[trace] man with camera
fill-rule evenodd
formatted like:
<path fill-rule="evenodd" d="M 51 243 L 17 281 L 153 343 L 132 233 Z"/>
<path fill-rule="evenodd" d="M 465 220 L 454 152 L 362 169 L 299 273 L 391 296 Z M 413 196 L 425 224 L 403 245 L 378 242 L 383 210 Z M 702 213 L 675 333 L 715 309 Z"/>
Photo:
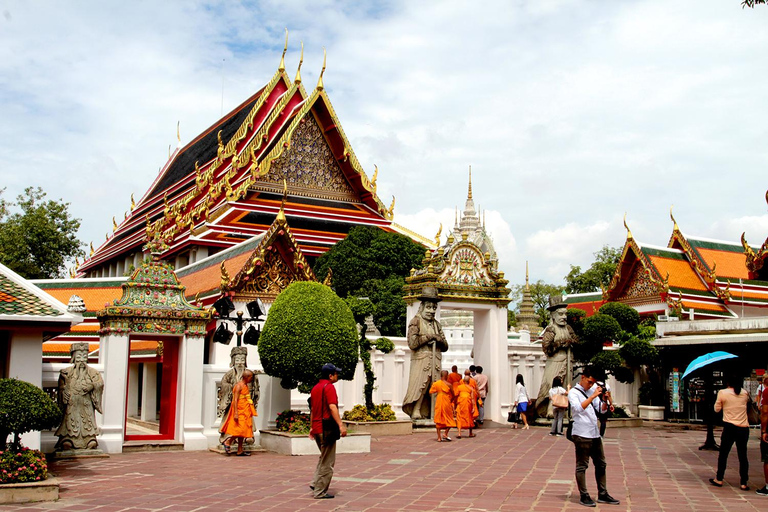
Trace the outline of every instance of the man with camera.
<path fill-rule="evenodd" d="M 586 472 L 591 458 L 595 467 L 595 477 L 598 489 L 598 503 L 618 505 L 620 502 L 608 494 L 606 486 L 606 463 L 598 420 L 598 413 L 606 413 L 609 407 L 600 399 L 604 392 L 604 388 L 597 384 L 594 370 L 590 367 L 585 367 L 579 382 L 567 393 L 573 421 L 572 438 L 575 448 L 576 464 L 575 475 L 580 494 L 580 504 L 589 507 L 597 506 L 588 493 L 586 482 Z"/>

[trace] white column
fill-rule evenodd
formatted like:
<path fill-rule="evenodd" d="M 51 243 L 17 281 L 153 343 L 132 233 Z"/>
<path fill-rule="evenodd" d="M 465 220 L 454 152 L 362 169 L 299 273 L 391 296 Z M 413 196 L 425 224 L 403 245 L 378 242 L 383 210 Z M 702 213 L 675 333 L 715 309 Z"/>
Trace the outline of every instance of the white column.
<path fill-rule="evenodd" d="M 291 408 L 291 392 L 280 385 L 280 379 L 262 374 L 260 380 L 260 387 L 261 397 L 259 407 L 257 425 L 258 429 L 274 429 L 276 425 L 276 420 L 277 414 Z"/>
<path fill-rule="evenodd" d="M 181 440 L 184 444 L 184 450 L 204 450 L 208 448 L 208 441 L 203 432 L 203 373 L 204 337 L 185 337 L 181 343 L 180 370 L 178 380 L 181 399 L 181 405 L 178 417 L 181 418 L 182 426 Z"/>
<path fill-rule="evenodd" d="M 10 352 L 8 372 L 8 377 L 24 381 L 39 387 L 42 385 L 42 332 L 33 330 L 20 330 L 12 333 L 10 340 Z M 22 444 L 32 449 L 40 449 L 41 433 L 38 431 L 24 433 L 20 438 Z"/>
<path fill-rule="evenodd" d="M 128 394 L 127 399 L 127 416 L 129 417 L 138 418 L 139 396 L 139 363 L 133 362 L 134 363 L 129 362 Z"/>
<path fill-rule="evenodd" d="M 141 413 L 141 421 L 157 421 L 157 363 L 153 362 L 144 364 L 142 395 L 141 404 L 142 404 Z"/>
<path fill-rule="evenodd" d="M 123 448 L 125 424 L 126 399 L 129 352 L 129 339 L 127 334 L 119 334 L 111 333 L 101 338 L 100 347 L 100 360 L 104 368 L 104 395 L 102 401 L 103 416 L 102 433 L 98 438 L 99 448 L 108 453 L 121 453 Z"/>

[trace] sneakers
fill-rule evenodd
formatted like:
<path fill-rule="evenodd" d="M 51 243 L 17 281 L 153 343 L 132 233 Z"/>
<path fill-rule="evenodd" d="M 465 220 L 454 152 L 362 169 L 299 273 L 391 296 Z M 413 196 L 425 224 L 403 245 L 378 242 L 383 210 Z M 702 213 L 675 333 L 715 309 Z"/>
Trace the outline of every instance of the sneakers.
<path fill-rule="evenodd" d="M 608 493 L 598 496 L 598 503 L 617 505 L 620 504 L 620 501 L 607 494 Z"/>
<path fill-rule="evenodd" d="M 592 500 L 589 494 L 582 494 L 580 500 L 580 504 L 586 507 L 596 507 L 596 503 Z"/>
<path fill-rule="evenodd" d="M 760 495 L 761 496 L 768 496 L 768 484 L 765 485 L 765 486 L 756 490 L 756 494 Z"/>

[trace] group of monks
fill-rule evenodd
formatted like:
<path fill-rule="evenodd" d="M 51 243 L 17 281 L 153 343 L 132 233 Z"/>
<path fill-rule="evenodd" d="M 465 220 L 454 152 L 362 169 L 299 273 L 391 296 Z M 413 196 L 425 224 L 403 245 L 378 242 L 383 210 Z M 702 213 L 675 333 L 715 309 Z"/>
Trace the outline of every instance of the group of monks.
<path fill-rule="evenodd" d="M 430 394 L 436 394 L 434 418 L 437 434 L 437 442 L 444 442 L 453 440 L 447 435 L 451 427 L 456 427 L 458 431 L 457 439 L 462 439 L 462 429 L 469 431 L 468 437 L 476 437 L 473 431 L 479 413 L 478 406 L 482 404 L 479 394 L 476 380 L 471 377 L 470 369 L 465 371 L 463 376 L 457 372 L 457 367 L 453 365 L 451 373 L 445 370 L 441 370 L 441 380 L 433 383 L 430 389 Z"/>

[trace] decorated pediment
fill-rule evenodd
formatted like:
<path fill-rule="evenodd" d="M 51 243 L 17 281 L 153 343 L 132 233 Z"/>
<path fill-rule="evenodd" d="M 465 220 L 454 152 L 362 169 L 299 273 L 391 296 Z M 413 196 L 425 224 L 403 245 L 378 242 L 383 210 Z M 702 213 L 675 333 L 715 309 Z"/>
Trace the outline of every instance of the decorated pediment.
<path fill-rule="evenodd" d="M 447 265 L 440 275 L 439 280 L 442 283 L 452 285 L 466 285 L 482 287 L 491 287 L 496 284 L 491 278 L 482 254 L 478 248 L 472 244 L 467 244 L 458 247 L 452 251 L 448 258 Z"/>
<path fill-rule="evenodd" d="M 652 278 L 643 266 L 638 264 L 633 269 L 617 300 L 623 302 L 629 303 L 633 300 L 644 299 L 651 297 L 659 297 L 660 291 L 658 282 Z"/>

